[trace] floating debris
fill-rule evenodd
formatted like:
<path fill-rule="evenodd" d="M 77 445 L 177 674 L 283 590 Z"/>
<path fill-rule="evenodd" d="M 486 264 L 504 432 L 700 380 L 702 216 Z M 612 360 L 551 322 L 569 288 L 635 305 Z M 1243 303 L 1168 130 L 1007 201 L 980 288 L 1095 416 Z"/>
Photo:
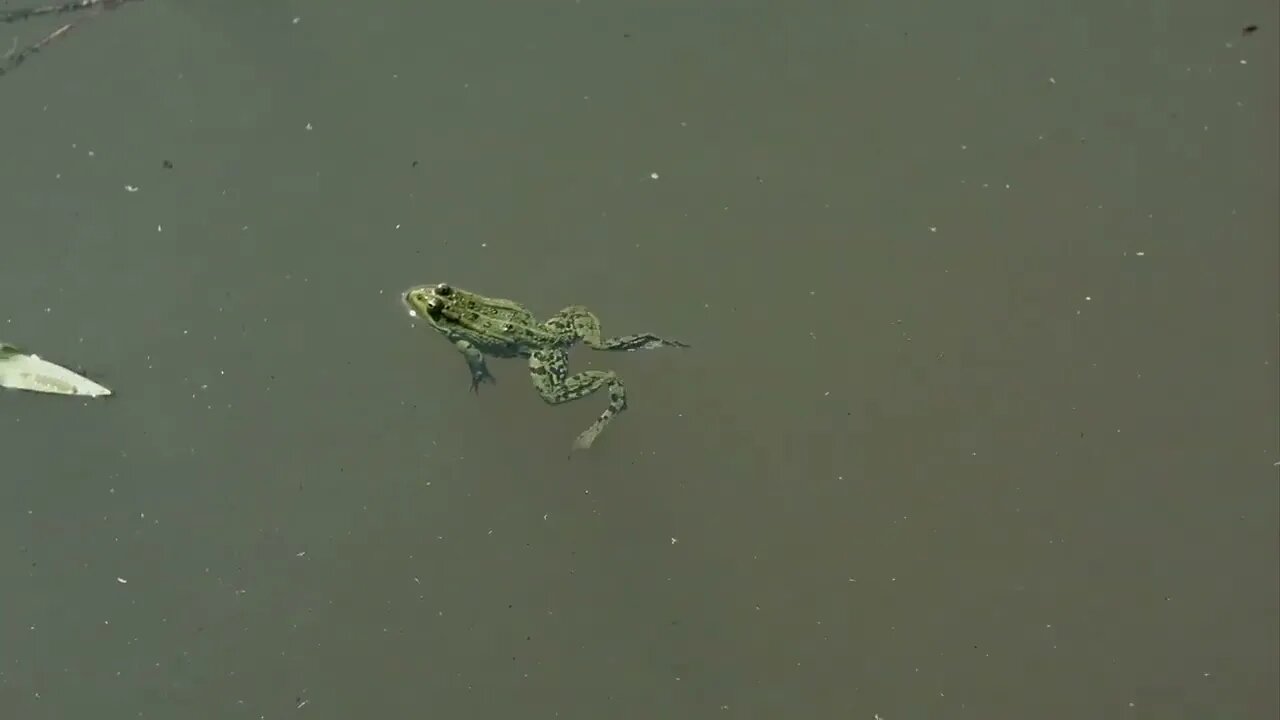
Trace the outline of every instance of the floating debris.
<path fill-rule="evenodd" d="M 98 397 L 111 395 L 113 391 L 68 369 L 9 344 L 0 342 L 0 387 L 44 393 Z"/>
<path fill-rule="evenodd" d="M 110 10 L 129 2 L 134 2 L 138 0 L 74 0 L 46 6 L 0 11 L 0 24 L 8 24 L 49 15 L 61 15 L 84 10 Z M 77 23 L 71 22 L 62 25 L 39 40 L 20 49 L 16 43 L 10 50 L 0 57 L 0 78 L 16 69 L 31 56 L 37 54 L 53 41 L 66 35 Z"/>

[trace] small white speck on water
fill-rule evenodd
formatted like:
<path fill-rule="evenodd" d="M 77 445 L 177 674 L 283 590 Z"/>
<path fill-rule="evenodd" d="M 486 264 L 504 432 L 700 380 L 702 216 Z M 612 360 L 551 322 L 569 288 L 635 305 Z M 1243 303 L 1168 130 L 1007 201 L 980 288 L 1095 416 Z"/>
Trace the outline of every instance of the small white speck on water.
<path fill-rule="evenodd" d="M 1052 84 L 1056 84 L 1056 80 L 1053 76 L 1049 77 L 1049 83 Z"/>
<path fill-rule="evenodd" d="M 394 229 L 398 230 L 401 228 L 401 224 L 397 223 L 394 227 Z"/>
<path fill-rule="evenodd" d="M 127 584 L 128 581 L 125 578 L 121 577 L 117 577 L 117 582 L 120 584 Z"/>
<path fill-rule="evenodd" d="M 653 172 L 651 173 L 650 174 L 650 178 L 654 180 L 658 180 L 660 176 L 658 172 Z"/>
<path fill-rule="evenodd" d="M 1085 296 L 1084 300 L 1085 299 L 1087 301 L 1091 301 L 1091 296 Z"/>
<path fill-rule="evenodd" d="M 305 130 L 309 131 L 313 130 L 313 126 L 311 122 L 308 122 L 305 126 Z"/>
<path fill-rule="evenodd" d="M 930 226 L 929 229 L 930 232 L 936 233 L 937 231 L 937 227 L 935 226 Z"/>
<path fill-rule="evenodd" d="M 157 232 L 162 232 L 162 225 L 157 225 Z"/>
<path fill-rule="evenodd" d="M 300 23 L 301 19 L 301 17 L 293 17 L 291 23 L 295 25 L 296 25 Z"/>
<path fill-rule="evenodd" d="M 126 185 L 124 186 L 126 191 L 130 193 L 135 193 L 140 189 L 136 186 Z"/>
<path fill-rule="evenodd" d="M 671 545 L 675 545 L 679 542 L 678 538 L 674 537 L 671 537 L 670 540 Z"/>

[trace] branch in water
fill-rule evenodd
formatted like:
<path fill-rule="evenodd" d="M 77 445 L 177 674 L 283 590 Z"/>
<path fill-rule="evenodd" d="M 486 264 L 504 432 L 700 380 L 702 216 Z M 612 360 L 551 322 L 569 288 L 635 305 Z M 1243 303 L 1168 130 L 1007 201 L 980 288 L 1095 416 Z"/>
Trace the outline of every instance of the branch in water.
<path fill-rule="evenodd" d="M 19 67 L 31 55 L 36 54 L 51 42 L 64 35 L 72 29 L 73 24 L 69 23 L 60 27 L 39 41 L 15 53 L 11 50 L 0 64 L 0 78 Z"/>
<path fill-rule="evenodd" d="M 125 3 L 138 0 L 75 0 L 62 4 L 0 12 L 0 22 L 11 23 L 39 16 L 60 14 L 89 9 L 111 10 Z M 13 47 L 0 58 L 0 78 L 6 75 L 21 65 L 31 56 L 39 52 L 47 45 L 72 29 L 74 23 L 66 23 L 36 43 L 18 50 L 16 37 Z"/>
<path fill-rule="evenodd" d="M 131 2 L 136 0 L 75 0 L 59 4 L 34 8 L 26 8 L 0 13 L 0 22 L 11 23 L 45 15 L 60 14 L 94 8 L 112 9 L 127 2 Z"/>

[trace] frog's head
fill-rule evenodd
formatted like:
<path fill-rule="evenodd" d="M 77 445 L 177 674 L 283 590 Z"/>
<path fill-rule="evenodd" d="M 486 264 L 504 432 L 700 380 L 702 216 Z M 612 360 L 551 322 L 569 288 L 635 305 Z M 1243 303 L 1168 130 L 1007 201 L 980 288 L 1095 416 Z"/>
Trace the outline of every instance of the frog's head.
<path fill-rule="evenodd" d="M 419 317 L 433 324 L 440 324 L 448 300 L 454 293 L 454 288 L 444 283 L 433 285 L 416 286 L 408 290 L 403 294 L 402 298 L 412 316 Z"/>

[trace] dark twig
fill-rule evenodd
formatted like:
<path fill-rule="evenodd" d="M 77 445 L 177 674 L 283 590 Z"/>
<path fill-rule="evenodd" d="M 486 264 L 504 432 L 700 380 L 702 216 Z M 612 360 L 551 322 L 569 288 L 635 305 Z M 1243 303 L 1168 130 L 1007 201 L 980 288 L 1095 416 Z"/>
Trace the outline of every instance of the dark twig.
<path fill-rule="evenodd" d="M 41 51 L 46 45 L 69 32 L 75 24 L 69 23 L 60 27 L 39 41 L 17 52 L 10 51 L 0 65 L 0 78 L 19 67 L 28 57 Z"/>
<path fill-rule="evenodd" d="M 110 10 L 133 0 L 74 0 L 65 3 L 34 8 L 19 9 L 0 13 L 0 21 L 7 24 L 45 15 L 55 15 L 90 9 Z M 68 33 L 73 27 L 75 23 L 66 23 L 34 44 L 18 49 L 16 45 L 0 59 L 0 78 L 6 75 L 21 65 L 31 56 L 39 52 L 50 43 Z"/>
<path fill-rule="evenodd" d="M 64 3 L 34 8 L 26 8 L 8 11 L 0 13 L 0 22 L 11 23 L 45 15 L 62 14 L 99 7 L 106 9 L 112 9 L 127 2 L 131 2 L 136 0 L 74 0 Z"/>

